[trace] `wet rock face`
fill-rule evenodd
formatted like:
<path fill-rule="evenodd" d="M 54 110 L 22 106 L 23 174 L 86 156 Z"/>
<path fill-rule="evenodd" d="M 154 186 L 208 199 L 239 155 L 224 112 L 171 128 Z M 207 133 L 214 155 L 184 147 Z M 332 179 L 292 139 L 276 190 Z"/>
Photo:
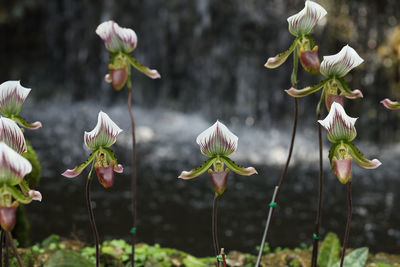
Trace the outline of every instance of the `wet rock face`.
<path fill-rule="evenodd" d="M 0 67 L 0 81 L 11 79 L 21 79 L 23 83 L 35 89 L 32 93 L 36 99 L 62 95 L 76 99 L 91 98 L 95 95 L 105 96 L 101 100 L 113 102 L 119 96 L 102 80 L 106 73 L 109 55 L 100 39 L 94 32 L 100 22 L 113 18 L 123 26 L 132 27 L 138 34 L 138 47 L 133 53 L 137 59 L 160 71 L 162 79 L 155 82 L 134 71 L 135 102 L 147 106 L 161 105 L 192 111 L 202 111 L 209 116 L 224 118 L 243 118 L 252 117 L 257 122 L 269 123 L 292 108 L 287 103 L 290 98 L 282 91 L 289 87 L 291 59 L 277 70 L 267 70 L 263 66 L 267 58 L 287 49 L 294 37 L 288 33 L 286 18 L 303 8 L 304 1 L 245 1 L 238 0 L 204 1 L 157 0 L 139 1 L 119 1 L 117 6 L 106 0 L 93 2 L 76 0 L 46 1 L 7 0 L 0 3 L 0 33 L 5 41 L 0 44 L 0 55 L 4 63 Z M 385 88 L 386 75 L 377 75 L 375 49 L 379 44 L 377 40 L 384 40 L 387 33 L 378 29 L 394 27 L 397 23 L 395 11 L 399 10 L 397 1 L 391 0 L 382 5 L 377 1 L 360 1 L 319 1 L 328 11 L 327 22 L 315 28 L 314 33 L 315 39 L 320 48 L 320 56 L 336 53 L 343 43 L 351 43 L 361 54 L 373 58 L 370 62 L 352 75 L 352 86 L 370 92 L 370 96 L 381 97 L 372 82 L 380 84 L 379 88 Z M 300 71 L 302 86 L 320 80 Z M 313 113 L 316 99 L 310 97 L 305 100 L 307 109 Z"/>

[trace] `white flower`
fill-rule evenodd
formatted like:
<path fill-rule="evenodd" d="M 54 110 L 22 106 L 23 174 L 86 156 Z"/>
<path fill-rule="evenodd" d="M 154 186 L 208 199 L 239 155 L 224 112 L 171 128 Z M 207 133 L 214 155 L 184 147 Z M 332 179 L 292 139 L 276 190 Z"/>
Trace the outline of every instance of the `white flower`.
<path fill-rule="evenodd" d="M 0 180 L 2 184 L 6 184 L 10 186 L 13 186 L 18 184 L 22 181 L 24 176 L 32 171 L 32 167 L 30 162 L 11 148 L 4 143 L 5 142 L 0 142 Z"/>
<path fill-rule="evenodd" d="M 347 115 L 344 109 L 341 105 L 336 102 L 333 102 L 329 113 L 324 120 L 317 120 L 327 131 L 327 136 L 330 141 L 334 143 L 338 142 L 343 141 L 351 142 L 356 137 L 357 133 L 354 125 L 357 119 L 358 118 L 353 118 Z"/>
<path fill-rule="evenodd" d="M 92 149 L 97 149 L 100 147 L 109 147 L 116 142 L 116 138 L 122 131 L 109 117 L 106 113 L 100 111 L 98 115 L 98 121 L 96 127 L 90 132 L 85 132 L 84 135 L 85 144 Z"/>
<path fill-rule="evenodd" d="M 225 125 L 221 123 L 217 119 L 217 122 L 213 125 L 204 131 L 197 137 L 196 141 L 200 146 L 202 154 L 203 154 L 209 157 L 213 157 L 218 155 L 223 156 L 227 156 L 231 154 L 236 151 L 238 142 L 238 137 L 231 132 Z"/>
<path fill-rule="evenodd" d="M 3 142 L 20 154 L 21 154 L 27 151 L 27 149 L 25 139 L 23 134 L 19 126 L 12 120 L 4 117 L 0 117 L 0 141 Z"/>
<path fill-rule="evenodd" d="M 316 3 L 311 1 L 305 1 L 305 8 L 298 13 L 292 16 L 287 19 L 289 26 L 289 31 L 294 35 L 298 37 L 304 35 L 309 34 L 314 27 L 318 22 L 321 19 L 328 13 L 323 7 Z"/>
<path fill-rule="evenodd" d="M 98 26 L 96 30 L 96 34 L 100 36 L 103 40 L 107 49 L 112 52 L 120 52 L 128 53 L 132 52 L 135 48 L 137 44 L 137 35 L 132 29 L 120 27 L 116 22 L 111 20 L 102 23 Z"/>
<path fill-rule="evenodd" d="M 0 85 L 0 112 L 7 116 L 13 115 L 17 115 L 20 111 L 25 100 L 31 90 L 30 88 L 26 88 L 21 85 L 19 81 L 6 81 Z"/>
<path fill-rule="evenodd" d="M 358 66 L 364 61 L 357 53 L 353 48 L 347 45 L 342 48 L 340 52 L 334 55 L 324 56 L 320 67 L 320 71 L 324 76 L 329 77 L 335 76 L 340 78 L 345 76 L 349 71 Z"/>

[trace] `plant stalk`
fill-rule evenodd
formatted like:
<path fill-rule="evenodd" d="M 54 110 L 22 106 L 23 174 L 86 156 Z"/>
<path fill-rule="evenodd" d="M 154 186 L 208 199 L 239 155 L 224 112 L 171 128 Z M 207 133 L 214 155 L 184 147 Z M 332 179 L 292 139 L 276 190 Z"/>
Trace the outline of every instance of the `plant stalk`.
<path fill-rule="evenodd" d="M 5 235 L 4 230 L 1 230 L 0 239 L 0 267 L 4 266 L 3 265 L 3 247 L 4 239 Z"/>
<path fill-rule="evenodd" d="M 317 216 L 316 218 L 314 230 L 313 246 L 312 255 L 312 259 L 311 266 L 313 267 L 317 267 L 317 262 L 319 246 L 320 233 L 319 232 L 322 216 L 322 211 L 323 189 L 323 151 L 322 134 L 322 130 L 321 125 L 317 122 L 318 126 L 319 152 L 319 180 L 318 178 L 319 183 L 318 204 Z M 317 113 L 317 121 L 321 119 L 321 114 L 320 109 Z M 321 100 L 322 102 L 322 97 Z"/>
<path fill-rule="evenodd" d="M 132 178 L 131 182 L 132 202 L 132 229 L 135 229 L 134 231 L 131 231 L 132 236 L 131 237 L 131 244 L 132 248 L 131 259 L 131 266 L 134 267 L 135 265 L 134 258 L 135 260 L 135 253 L 136 233 L 136 149 L 135 126 L 135 121 L 132 109 L 132 86 L 130 80 L 130 76 L 127 84 L 128 94 L 128 105 L 129 113 L 131 121 L 132 139 Z"/>
<path fill-rule="evenodd" d="M 12 237 L 11 232 L 7 231 L 6 233 L 6 237 L 9 243 L 10 243 L 13 250 L 14 254 L 17 259 L 17 260 L 19 267 L 24 267 L 22 260 L 15 245 L 14 241 Z"/>
<path fill-rule="evenodd" d="M 3 241 L 4 239 L 5 249 L 5 254 L 4 265 L 5 267 L 9 267 L 9 243 L 6 236 L 5 232 L 4 231 Z"/>
<path fill-rule="evenodd" d="M 90 191 L 90 187 L 92 179 L 91 178 L 91 174 L 93 169 L 93 165 L 92 168 L 89 174 L 86 185 L 86 198 L 88 211 L 90 220 L 91 228 L 92 228 L 93 236 L 95 240 L 96 254 L 96 267 L 99 267 L 99 238 L 96 225 L 94 216 L 91 203 Z"/>
<path fill-rule="evenodd" d="M 219 246 L 217 232 L 217 204 L 219 195 L 215 193 L 214 197 L 213 206 L 212 222 L 212 226 L 213 240 L 216 257 L 218 257 L 219 253 Z M 216 261 L 216 266 L 218 267 L 218 258 Z"/>
<path fill-rule="evenodd" d="M 346 248 L 347 248 L 348 240 L 350 229 L 350 225 L 352 217 L 352 194 L 351 192 L 352 188 L 352 184 L 351 180 L 348 184 L 348 195 L 347 193 L 348 199 L 348 215 L 345 233 L 341 255 L 340 267 L 343 267 L 344 260 L 345 256 Z"/>
<path fill-rule="evenodd" d="M 256 267 L 258 267 L 260 263 L 262 257 L 263 249 L 264 251 L 265 242 L 269 227 L 273 211 L 274 207 L 272 206 L 270 206 L 265 228 L 258 256 L 256 264 Z M 271 203 L 275 203 L 276 197 L 277 192 L 279 188 L 277 185 L 275 188 L 271 202 Z"/>

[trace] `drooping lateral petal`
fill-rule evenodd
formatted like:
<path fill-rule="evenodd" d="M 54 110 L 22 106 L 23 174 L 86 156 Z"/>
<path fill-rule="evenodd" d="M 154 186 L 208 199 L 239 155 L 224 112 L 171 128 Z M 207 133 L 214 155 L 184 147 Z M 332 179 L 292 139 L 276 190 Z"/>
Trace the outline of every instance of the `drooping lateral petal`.
<path fill-rule="evenodd" d="M 85 162 L 78 166 L 77 166 L 73 169 L 68 169 L 62 173 L 63 176 L 69 178 L 73 178 L 77 176 L 92 162 L 96 155 L 97 151 L 94 151 Z"/>
<path fill-rule="evenodd" d="M 184 179 L 185 180 L 192 179 L 199 176 L 203 173 L 209 169 L 216 160 L 216 157 L 212 157 L 205 161 L 204 164 L 197 168 L 193 169 L 189 171 L 182 171 L 178 178 Z"/>
<path fill-rule="evenodd" d="M 0 85 L 0 112 L 8 117 L 12 115 L 17 115 L 20 111 L 25 100 L 31 90 L 30 88 L 26 88 L 21 85 L 19 81 L 6 81 Z"/>
<path fill-rule="evenodd" d="M 24 176 L 32 171 L 32 166 L 29 161 L 15 151 L 3 142 L 0 142 L 0 183 L 5 184 L 12 186 L 18 184 L 22 181 Z"/>
<path fill-rule="evenodd" d="M 254 167 L 249 167 L 245 168 L 238 165 L 233 161 L 227 157 L 223 156 L 220 157 L 220 158 L 226 165 L 229 169 L 236 173 L 240 175 L 247 176 L 253 175 L 254 174 L 258 174 L 258 173 Z"/>
<path fill-rule="evenodd" d="M 96 34 L 100 36 L 103 40 L 107 49 L 112 52 L 120 52 L 129 53 L 134 50 L 137 44 L 137 35 L 132 29 L 120 27 L 116 22 L 111 20 L 102 23 L 98 26 L 96 30 Z"/>
<path fill-rule="evenodd" d="M 268 58 L 268 59 L 264 66 L 271 69 L 279 67 L 279 66 L 285 62 L 288 57 L 294 50 L 296 48 L 297 42 L 298 39 L 296 38 L 293 42 L 289 49 L 284 52 L 280 53 L 273 57 Z"/>
<path fill-rule="evenodd" d="M 161 77 L 158 71 L 154 69 L 151 69 L 144 65 L 138 62 L 135 58 L 130 55 L 126 55 L 126 56 L 129 60 L 132 66 L 150 78 L 155 79 L 161 78 Z"/>
<path fill-rule="evenodd" d="M 42 198 L 42 196 L 40 192 L 38 191 L 33 190 L 29 190 L 28 195 L 31 199 L 37 201 L 41 202 Z"/>
<path fill-rule="evenodd" d="M 24 204 L 29 204 L 31 201 L 32 203 L 33 198 L 28 195 L 24 195 L 19 189 L 14 186 L 4 185 L 5 191 L 6 191 L 12 195 L 18 202 Z"/>
<path fill-rule="evenodd" d="M 322 88 L 324 85 L 328 80 L 325 80 L 321 82 L 314 86 L 309 86 L 302 89 L 297 89 L 293 87 L 284 91 L 287 93 L 291 96 L 293 97 L 297 97 L 297 98 L 306 96 L 315 92 Z"/>
<path fill-rule="evenodd" d="M 42 123 L 39 121 L 38 121 L 31 123 L 28 122 L 23 118 L 19 116 L 16 115 L 11 117 L 16 123 L 25 128 L 27 128 L 31 130 L 35 130 L 42 127 Z"/>
<path fill-rule="evenodd" d="M 400 102 L 395 101 L 391 101 L 391 100 L 387 98 L 379 102 L 382 103 L 387 109 L 392 110 L 396 110 L 400 109 Z"/>
<path fill-rule="evenodd" d="M 24 136 L 21 130 L 16 123 L 12 120 L 4 117 L 0 117 L 0 141 L 4 142 L 6 144 L 20 154 L 21 154 L 27 151 L 27 148 Z"/>
<path fill-rule="evenodd" d="M 345 82 L 343 78 L 335 78 L 336 81 L 338 81 L 338 85 L 340 90 L 341 90 L 341 95 L 349 99 L 352 99 L 363 98 L 363 95 L 361 91 L 357 89 L 352 91 L 348 86 L 346 82 Z"/>
<path fill-rule="evenodd" d="M 323 120 L 317 120 L 327 131 L 327 137 L 331 142 L 336 143 L 341 141 L 345 141 L 350 142 L 356 137 L 357 133 L 354 125 L 357 119 L 358 118 L 353 118 L 347 115 L 343 107 L 338 102 L 333 102 L 331 108 L 327 117 Z"/>
<path fill-rule="evenodd" d="M 219 155 L 223 156 L 227 156 L 231 154 L 236 151 L 238 142 L 238 137 L 231 132 L 225 125 L 220 123 L 217 119 L 217 122 L 207 129 L 201 133 L 199 135 L 196 140 L 197 143 L 200 147 L 202 154 L 203 154 L 209 157 L 213 157 Z"/>
<path fill-rule="evenodd" d="M 342 48 L 340 52 L 334 55 L 326 56 L 323 57 L 323 61 L 321 62 L 320 71 L 323 75 L 327 77 L 331 77 L 335 76 L 340 78 L 345 76 L 349 71 L 358 66 L 364 61 L 357 53 L 353 48 L 347 45 Z"/>
<path fill-rule="evenodd" d="M 347 143 L 345 144 L 352 157 L 356 162 L 357 164 L 363 168 L 368 169 L 374 169 L 378 167 L 382 164 L 378 159 L 374 159 L 370 160 L 366 159 L 363 155 L 354 145 L 350 143 Z"/>
<path fill-rule="evenodd" d="M 289 29 L 290 33 L 297 37 L 303 35 L 309 34 L 314 27 L 319 21 L 321 19 L 328 13 L 323 7 L 316 3 L 311 1 L 305 1 L 305 7 L 300 12 L 292 16 L 287 19 L 289 25 Z"/>
<path fill-rule="evenodd" d="M 115 143 L 117 137 L 122 131 L 109 117 L 106 113 L 100 111 L 98 115 L 98 121 L 96 127 L 90 132 L 84 132 L 84 139 L 85 143 L 89 148 L 93 149 L 97 149 L 101 147 L 109 147 Z"/>

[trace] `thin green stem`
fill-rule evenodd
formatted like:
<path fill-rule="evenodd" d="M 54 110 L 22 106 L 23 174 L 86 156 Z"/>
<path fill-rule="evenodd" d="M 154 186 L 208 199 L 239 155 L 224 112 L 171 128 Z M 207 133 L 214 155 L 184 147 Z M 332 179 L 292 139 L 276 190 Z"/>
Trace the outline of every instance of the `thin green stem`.
<path fill-rule="evenodd" d="M 298 54 L 297 47 L 296 47 L 293 52 L 293 70 L 291 76 L 291 81 L 292 87 L 296 88 L 297 86 L 297 81 L 298 63 Z"/>
<path fill-rule="evenodd" d="M 91 226 L 95 242 L 96 252 L 96 267 L 99 267 L 99 238 L 97 229 L 94 216 L 92 207 L 91 202 L 90 191 L 90 187 L 92 179 L 91 177 L 94 166 L 94 164 L 92 164 L 91 170 L 90 170 L 87 181 L 86 186 L 86 199 L 89 216 Z"/>
<path fill-rule="evenodd" d="M 347 193 L 348 199 L 348 217 L 346 225 L 345 235 L 344 239 L 343 244 L 341 255 L 340 267 L 343 267 L 344 259 L 347 246 L 348 242 L 349 235 L 350 229 L 350 225 L 352 217 L 352 194 L 351 192 L 352 188 L 352 184 L 351 180 L 348 184 L 348 195 Z"/>
<path fill-rule="evenodd" d="M 132 202 L 132 229 L 135 229 L 135 231 L 131 231 L 132 236 L 131 237 L 131 244 L 132 248 L 131 259 L 131 266 L 134 267 L 135 261 L 134 263 L 135 254 L 136 232 L 136 149 L 135 126 L 135 121 L 132 109 L 132 88 L 131 81 L 129 75 L 127 84 L 128 94 L 128 105 L 129 113 L 131 121 L 132 139 L 132 178 L 131 182 Z"/>
<path fill-rule="evenodd" d="M 14 241 L 12 237 L 11 232 L 7 231 L 6 233 L 6 237 L 9 243 L 10 243 L 13 250 L 14 254 L 17 259 L 18 265 L 20 267 L 24 267 L 22 260 L 15 245 Z"/>
<path fill-rule="evenodd" d="M 213 204 L 212 224 L 212 226 L 213 240 L 216 257 L 218 257 L 219 253 L 219 247 L 217 231 L 217 204 L 219 195 L 217 194 L 215 194 Z M 218 258 L 216 261 L 216 266 L 218 267 Z"/>
<path fill-rule="evenodd" d="M 316 218 L 314 230 L 314 235 L 312 255 L 312 259 L 311 266 L 313 267 L 317 267 L 317 260 L 318 256 L 319 242 L 320 232 L 319 232 L 322 216 L 322 211 L 323 189 L 323 151 L 322 134 L 322 130 L 321 126 L 318 122 L 318 128 L 319 150 L 319 180 L 318 178 L 319 183 L 318 204 L 317 216 Z M 321 114 L 320 109 L 317 115 L 317 120 L 321 120 Z"/>

